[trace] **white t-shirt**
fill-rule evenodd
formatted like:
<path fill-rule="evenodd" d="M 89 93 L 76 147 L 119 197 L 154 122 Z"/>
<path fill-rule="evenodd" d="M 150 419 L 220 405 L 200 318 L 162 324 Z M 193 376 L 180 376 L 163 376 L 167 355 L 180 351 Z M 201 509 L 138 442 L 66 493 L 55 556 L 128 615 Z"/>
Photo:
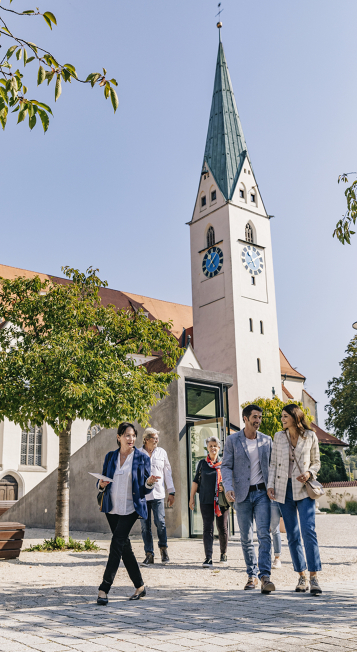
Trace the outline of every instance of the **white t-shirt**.
<path fill-rule="evenodd" d="M 250 485 L 254 485 L 259 484 L 264 482 L 263 474 L 262 474 L 259 457 L 258 448 L 258 442 L 257 438 L 251 439 L 246 438 L 246 442 L 250 459 L 251 472 L 250 475 Z"/>
<path fill-rule="evenodd" d="M 134 512 L 135 508 L 133 500 L 132 485 L 132 469 L 134 454 L 134 449 L 128 456 L 122 466 L 120 466 L 120 450 L 118 454 L 116 469 L 111 487 L 111 493 L 112 507 L 111 514 L 128 515 Z"/>

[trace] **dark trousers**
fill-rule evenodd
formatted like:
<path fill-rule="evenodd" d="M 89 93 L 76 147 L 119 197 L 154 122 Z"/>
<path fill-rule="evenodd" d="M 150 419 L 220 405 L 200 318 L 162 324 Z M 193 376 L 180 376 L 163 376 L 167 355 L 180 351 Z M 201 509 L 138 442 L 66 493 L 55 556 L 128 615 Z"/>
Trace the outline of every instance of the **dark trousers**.
<path fill-rule="evenodd" d="M 152 532 L 151 521 L 151 512 L 154 516 L 154 523 L 157 529 L 158 539 L 158 548 L 167 548 L 167 537 L 165 521 L 165 510 L 164 499 L 155 499 L 153 500 L 147 501 L 148 515 L 147 519 L 141 519 L 141 529 L 145 553 L 151 552 L 150 553 L 154 554 L 154 549 Z"/>
<path fill-rule="evenodd" d="M 214 504 L 200 504 L 200 508 L 203 521 L 203 543 L 206 557 L 212 560 L 213 547 L 214 525 L 214 519 L 215 515 L 214 510 Z M 229 509 L 223 511 L 220 517 L 216 516 L 216 523 L 218 531 L 221 555 L 227 553 L 228 541 L 228 517 Z"/>
<path fill-rule="evenodd" d="M 113 535 L 110 547 L 109 557 L 99 590 L 108 594 L 122 559 L 130 578 L 136 589 L 141 587 L 144 583 L 141 574 L 136 558 L 133 552 L 129 538 L 130 531 L 138 518 L 137 511 L 131 514 L 122 516 L 120 515 L 107 513 L 106 516 Z"/>

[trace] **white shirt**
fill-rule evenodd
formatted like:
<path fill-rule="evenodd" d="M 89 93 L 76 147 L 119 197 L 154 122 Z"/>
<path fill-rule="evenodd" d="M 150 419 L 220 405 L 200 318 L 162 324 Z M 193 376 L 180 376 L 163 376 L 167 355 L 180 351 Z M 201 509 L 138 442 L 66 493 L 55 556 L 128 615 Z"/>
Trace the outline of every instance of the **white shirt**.
<path fill-rule="evenodd" d="M 248 439 L 246 436 L 246 442 L 250 459 L 251 472 L 250 475 L 250 485 L 254 485 L 259 484 L 264 482 L 263 474 L 262 474 L 259 457 L 258 448 L 258 442 L 257 438 L 253 439 Z"/>
<path fill-rule="evenodd" d="M 160 476 L 160 479 L 155 483 L 154 488 L 150 493 L 146 495 L 146 500 L 153 500 L 165 498 L 165 492 L 164 481 L 165 481 L 168 492 L 175 492 L 172 476 L 171 466 L 166 451 L 162 448 L 156 447 L 150 457 L 149 453 L 143 448 L 138 449 L 149 456 L 151 461 L 151 475 Z"/>
<path fill-rule="evenodd" d="M 120 450 L 118 455 L 116 469 L 111 487 L 111 491 L 112 509 L 109 514 L 128 515 L 134 512 L 135 510 L 132 491 L 132 469 L 134 453 L 134 450 L 129 454 L 122 466 L 120 466 Z"/>

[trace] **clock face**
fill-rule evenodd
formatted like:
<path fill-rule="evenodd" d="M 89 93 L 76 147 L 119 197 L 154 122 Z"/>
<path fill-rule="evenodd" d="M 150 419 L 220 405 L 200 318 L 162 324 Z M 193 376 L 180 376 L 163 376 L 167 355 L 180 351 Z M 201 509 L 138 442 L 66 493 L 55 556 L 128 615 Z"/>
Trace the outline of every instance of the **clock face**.
<path fill-rule="evenodd" d="M 256 276 L 262 273 L 264 267 L 262 250 L 261 252 L 258 248 L 249 245 L 243 248 L 241 256 L 242 258 L 242 262 L 246 270 L 252 275 Z"/>
<path fill-rule="evenodd" d="M 213 246 L 206 252 L 203 259 L 202 264 L 203 273 L 209 278 L 217 275 L 220 271 L 223 265 L 223 252 L 219 247 Z"/>

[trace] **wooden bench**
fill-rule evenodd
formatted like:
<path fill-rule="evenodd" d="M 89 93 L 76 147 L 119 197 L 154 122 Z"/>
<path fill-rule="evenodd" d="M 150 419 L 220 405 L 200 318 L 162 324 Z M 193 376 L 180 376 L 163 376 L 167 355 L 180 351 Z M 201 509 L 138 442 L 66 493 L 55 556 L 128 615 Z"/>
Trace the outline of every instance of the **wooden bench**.
<path fill-rule="evenodd" d="M 0 522 L 0 559 L 14 559 L 19 557 L 23 541 L 26 526 L 20 523 L 8 522 Z"/>

